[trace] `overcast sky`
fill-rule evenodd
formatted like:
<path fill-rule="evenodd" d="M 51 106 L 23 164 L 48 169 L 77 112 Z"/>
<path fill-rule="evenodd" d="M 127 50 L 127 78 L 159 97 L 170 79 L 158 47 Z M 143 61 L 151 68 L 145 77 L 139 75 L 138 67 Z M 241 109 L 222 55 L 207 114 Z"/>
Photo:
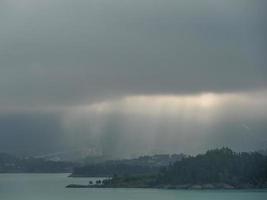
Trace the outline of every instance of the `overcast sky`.
<path fill-rule="evenodd" d="M 265 0 L 217 0 L 205 0 L 201 1 L 189 0 L 74 0 L 0 0 L 0 150 L 13 153 L 34 155 L 78 148 L 93 148 L 100 152 L 117 156 L 123 156 L 158 153 L 194 153 L 221 146 L 228 146 L 238 151 L 248 151 L 267 147 L 267 71 L 267 34 L 266 13 L 267 4 Z"/>

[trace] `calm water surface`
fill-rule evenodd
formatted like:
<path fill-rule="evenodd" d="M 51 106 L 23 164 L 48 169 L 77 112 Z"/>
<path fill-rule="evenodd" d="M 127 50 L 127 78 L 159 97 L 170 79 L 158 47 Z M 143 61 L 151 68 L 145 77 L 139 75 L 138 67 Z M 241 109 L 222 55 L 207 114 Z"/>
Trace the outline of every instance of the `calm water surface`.
<path fill-rule="evenodd" d="M 220 190 L 205 190 L 201 191 L 183 190 L 168 190 L 146 189 L 94 189 L 82 188 L 84 189 L 65 188 L 66 185 L 73 183 L 87 184 L 91 180 L 97 180 L 90 178 L 67 178 L 68 174 L 0 174 L 0 200 L 180 200 L 235 200 L 267 200 L 267 190 L 234 190 L 230 191 Z"/>

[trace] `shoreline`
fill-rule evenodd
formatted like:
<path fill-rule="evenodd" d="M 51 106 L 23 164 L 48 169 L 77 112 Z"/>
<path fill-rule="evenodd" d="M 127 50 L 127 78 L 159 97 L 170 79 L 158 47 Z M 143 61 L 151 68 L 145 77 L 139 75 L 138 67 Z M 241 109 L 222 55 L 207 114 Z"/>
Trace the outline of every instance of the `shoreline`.
<path fill-rule="evenodd" d="M 65 187 L 67 188 L 110 188 L 108 189 L 117 188 L 124 188 L 143 189 L 157 189 L 176 190 L 255 190 L 253 189 L 260 190 L 267 190 L 267 186 L 252 186 L 248 187 L 248 185 L 233 186 L 228 184 L 218 184 L 220 185 L 212 184 L 207 184 L 199 185 L 195 184 L 179 185 L 167 185 L 147 186 L 125 186 L 113 185 L 115 186 L 107 185 L 88 185 L 74 184 L 70 184 Z"/>

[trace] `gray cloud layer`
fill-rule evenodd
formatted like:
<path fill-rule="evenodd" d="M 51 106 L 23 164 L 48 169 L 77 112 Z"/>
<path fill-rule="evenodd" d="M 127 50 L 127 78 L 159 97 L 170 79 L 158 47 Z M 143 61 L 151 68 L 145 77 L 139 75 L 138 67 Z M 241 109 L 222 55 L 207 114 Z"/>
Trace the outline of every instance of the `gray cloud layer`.
<path fill-rule="evenodd" d="M 0 20 L 1 31 L 0 40 L 0 84 L 1 96 L 0 105 L 40 106 L 83 103 L 112 96 L 133 94 L 190 93 L 206 91 L 216 92 L 245 90 L 266 87 L 267 83 L 266 50 L 266 1 L 213 1 L 207 0 L 199 2 L 193 1 L 157 1 L 153 0 L 137 1 L 126 1 L 122 0 L 108 1 L 103 0 L 83 1 L 38 1 L 28 0 L 18 1 L 1 1 Z"/>
<path fill-rule="evenodd" d="M 266 1 L 262 0 L 225 1 L 207 0 L 200 1 L 188 0 L 173 1 L 169 0 L 92 0 L 88 1 L 78 0 L 48 0 L 44 1 L 28 0 L 1 0 L 0 5 L 0 121 L 0 150 L 30 153 L 50 151 L 40 144 L 45 144 L 55 150 L 66 148 L 68 139 L 64 138 L 77 124 L 67 130 L 61 122 L 70 106 L 86 105 L 133 95 L 179 95 L 211 92 L 215 94 L 264 91 L 267 85 L 267 48 Z M 122 122 L 129 117 L 116 112 L 102 117 L 107 127 L 99 136 L 96 143 L 107 152 L 114 148 L 114 144 L 128 145 L 129 141 L 126 137 L 138 139 L 132 130 L 141 125 L 141 121 Z M 205 147 L 216 145 L 233 143 L 232 146 L 239 148 L 242 143 L 237 141 L 242 137 L 233 124 L 243 124 L 243 118 L 224 122 L 233 113 L 229 111 L 216 127 L 208 130 L 208 134 L 200 140 Z M 173 140 L 165 140 L 161 136 L 155 137 L 161 145 L 156 146 L 160 151 L 175 150 L 194 152 L 192 148 L 174 148 L 178 141 L 188 142 L 187 147 L 195 145 L 193 135 L 185 137 L 175 136 Z M 171 126 L 170 133 L 183 127 L 183 132 L 194 133 L 198 131 L 204 133 L 206 127 L 191 129 L 189 122 L 184 122 L 181 126 L 165 123 L 164 118 L 162 127 Z M 266 119 L 264 115 L 255 119 L 251 119 L 245 122 L 252 123 L 256 131 L 256 138 L 262 137 L 267 130 L 262 121 Z M 91 128 L 80 129 L 83 138 L 88 138 L 86 134 L 90 134 Z M 265 146 L 257 139 L 254 145 L 249 145 L 248 149 Z M 122 137 L 122 142 L 109 144 L 107 140 Z M 145 132 L 154 130 L 147 127 L 139 130 Z M 150 141 L 151 137 L 145 137 L 138 140 Z M 85 115 L 81 123 L 86 123 L 85 119 L 92 119 Z M 249 109 L 245 109 L 244 115 L 249 115 Z M 87 145 L 94 141 L 89 137 Z M 261 103 L 260 110 L 266 111 Z M 261 99 L 267 99 L 264 92 Z M 216 129 L 218 134 L 211 135 Z M 154 134 L 161 134 L 158 129 Z M 18 138 L 25 138 L 24 143 Z M 196 151 L 202 148 L 196 146 Z M 138 147 L 132 146 L 133 151 Z M 229 134 L 234 135 L 231 140 Z M 208 145 L 203 141 L 210 141 Z M 155 121 L 147 124 L 152 125 Z M 127 130 L 131 126 L 135 127 Z"/>

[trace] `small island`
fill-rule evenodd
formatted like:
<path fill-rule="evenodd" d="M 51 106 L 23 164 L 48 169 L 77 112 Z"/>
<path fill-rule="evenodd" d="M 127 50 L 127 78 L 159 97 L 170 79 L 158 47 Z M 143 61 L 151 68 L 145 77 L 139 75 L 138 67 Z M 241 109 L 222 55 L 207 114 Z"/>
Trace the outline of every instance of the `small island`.
<path fill-rule="evenodd" d="M 121 175 L 119 176 L 115 174 L 112 178 L 101 181 L 97 181 L 95 184 L 91 183 L 87 185 L 82 185 L 72 184 L 65 187 L 71 188 L 151 188 L 174 189 L 260 189 L 267 188 L 267 156 L 261 154 L 257 152 L 245 153 L 236 153 L 228 148 L 220 148 L 222 149 L 209 150 L 204 154 L 200 154 L 196 156 L 187 156 L 178 161 L 173 163 L 166 167 L 162 167 L 157 174 L 139 175 Z"/>

